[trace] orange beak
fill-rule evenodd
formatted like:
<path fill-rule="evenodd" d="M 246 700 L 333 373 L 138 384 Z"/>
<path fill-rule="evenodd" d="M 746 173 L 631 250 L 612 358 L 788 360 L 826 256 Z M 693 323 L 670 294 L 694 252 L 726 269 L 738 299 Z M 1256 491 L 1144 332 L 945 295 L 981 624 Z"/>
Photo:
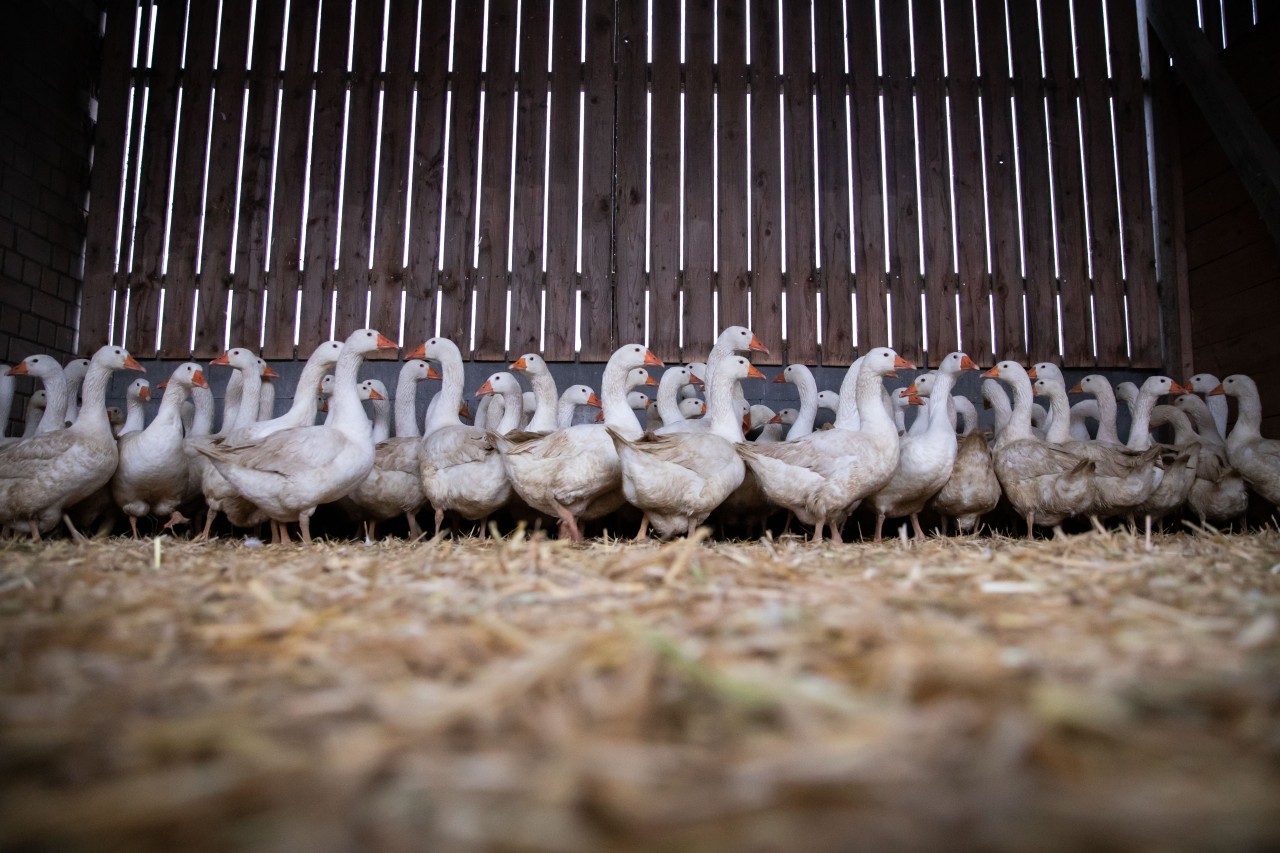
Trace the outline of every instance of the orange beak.
<path fill-rule="evenodd" d="M 377 349 L 394 349 L 399 348 L 397 344 L 379 333 L 377 337 Z"/>
<path fill-rule="evenodd" d="M 908 404 L 914 406 L 921 406 L 925 405 L 925 400 L 914 393 L 913 394 L 908 395 Z"/>
<path fill-rule="evenodd" d="M 691 370 L 690 375 L 690 384 L 696 387 L 704 387 L 705 383 L 695 373 L 694 375 Z"/>
<path fill-rule="evenodd" d="M 146 402 L 150 401 L 150 387 L 142 387 L 139 392 L 138 398 Z"/>
<path fill-rule="evenodd" d="M 29 372 L 26 366 L 25 361 L 21 361 L 16 365 L 10 368 L 7 374 L 11 376 L 28 375 Z"/>
<path fill-rule="evenodd" d="M 131 356 L 127 356 L 124 363 L 124 368 L 141 372 L 145 374 L 146 372 L 145 368 Z"/>
<path fill-rule="evenodd" d="M 746 378 L 765 379 L 764 374 L 752 365 L 749 365 L 748 373 Z"/>
<path fill-rule="evenodd" d="M 895 355 L 894 369 L 915 369 L 916 365 L 898 355 Z"/>
<path fill-rule="evenodd" d="M 369 396 L 369 400 L 383 400 L 385 399 L 382 394 L 375 389 L 370 389 Z"/>
<path fill-rule="evenodd" d="M 590 394 L 586 404 L 593 407 L 602 408 L 602 401 L 594 392 Z"/>
<path fill-rule="evenodd" d="M 643 384 L 646 386 L 656 386 L 659 384 L 658 381 L 651 376 L 649 376 Z"/>
<path fill-rule="evenodd" d="M 990 378 L 994 379 L 999 377 L 999 372 L 998 365 L 996 365 L 981 374 L 981 378 Z M 986 407 L 989 408 L 989 402 Z"/>
<path fill-rule="evenodd" d="M 1181 385 L 1175 381 L 1171 382 L 1170 394 L 1185 394 L 1192 393 L 1191 389 L 1187 386 Z"/>
<path fill-rule="evenodd" d="M 700 414 L 704 416 L 705 416 L 707 409 L 705 402 L 704 401 L 701 405 L 701 410 Z"/>
<path fill-rule="evenodd" d="M 914 381 L 906 388 L 904 393 L 908 396 L 908 398 L 919 395 Z"/>
<path fill-rule="evenodd" d="M 781 424 L 782 422 L 781 414 L 776 414 L 767 422 L 770 424 Z"/>
<path fill-rule="evenodd" d="M 326 402 L 322 402 L 319 408 L 319 412 L 323 413 L 327 413 L 329 411 L 329 407 L 327 401 Z"/>
<path fill-rule="evenodd" d="M 405 360 L 420 359 L 425 360 L 425 342 L 417 347 L 405 356 Z"/>
<path fill-rule="evenodd" d="M 494 393 L 494 389 L 493 389 L 490 381 L 486 380 L 480 388 L 475 392 L 475 396 L 481 396 Z"/>
<path fill-rule="evenodd" d="M 604 415 L 603 410 L 596 415 L 595 422 L 604 422 Z"/>
<path fill-rule="evenodd" d="M 202 371 L 198 370 L 194 372 L 192 379 L 192 383 L 194 387 L 208 388 L 207 380 L 206 382 Z"/>
<path fill-rule="evenodd" d="M 229 352 L 224 352 L 211 361 L 211 365 L 229 365 Z"/>
<path fill-rule="evenodd" d="M 459 412 L 459 416 L 466 419 L 472 419 L 472 414 L 467 404 L 463 402 L 460 407 Z"/>
<path fill-rule="evenodd" d="M 1223 385 L 1219 383 L 1213 390 L 1209 392 L 1209 396 L 1225 395 L 1225 389 Z"/>
<path fill-rule="evenodd" d="M 742 421 L 742 431 L 744 435 L 749 433 L 751 425 L 750 416 L 749 412 L 744 415 Z"/>
<path fill-rule="evenodd" d="M 428 369 L 427 380 L 442 380 L 441 374 L 437 372 L 434 368 L 428 365 Z"/>
<path fill-rule="evenodd" d="M 1034 366 L 1029 370 L 1027 372 L 1028 378 L 1032 381 L 1038 380 L 1037 372 Z"/>
<path fill-rule="evenodd" d="M 978 370 L 979 366 L 967 355 L 962 355 L 961 366 L 962 370 Z"/>
<path fill-rule="evenodd" d="M 168 386 L 168 380 L 163 380 L 156 386 L 157 390 L 166 390 Z"/>
<path fill-rule="evenodd" d="M 781 373 L 771 382 L 775 383 L 784 383 L 786 380 L 785 373 Z"/>
<path fill-rule="evenodd" d="M 1076 383 L 1067 393 L 1076 394 L 1084 393 L 1082 388 L 1081 383 Z"/>
<path fill-rule="evenodd" d="M 646 350 L 643 366 L 649 366 L 664 367 L 663 362 L 650 352 L 652 351 Z"/>
<path fill-rule="evenodd" d="M 278 378 L 279 374 L 269 366 L 263 370 L 262 378 L 266 379 L 271 378 Z"/>
<path fill-rule="evenodd" d="M 756 351 L 761 352 L 767 355 L 769 351 L 759 339 L 753 335 L 752 339 L 749 346 L 749 351 Z"/>
<path fill-rule="evenodd" d="M 510 365 L 509 369 L 522 371 L 527 369 L 527 364 L 523 356 Z"/>

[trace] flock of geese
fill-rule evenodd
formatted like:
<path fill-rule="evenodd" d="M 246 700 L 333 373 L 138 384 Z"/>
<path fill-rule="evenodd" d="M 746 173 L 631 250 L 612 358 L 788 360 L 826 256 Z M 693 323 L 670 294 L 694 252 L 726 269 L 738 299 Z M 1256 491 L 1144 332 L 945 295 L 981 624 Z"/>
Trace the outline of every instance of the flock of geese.
<path fill-rule="evenodd" d="M 24 436 L 0 439 L 0 526 L 36 540 L 62 526 L 76 539 L 89 526 L 109 529 L 124 515 L 137 537 L 139 519 L 154 518 L 168 530 L 204 510 L 203 539 L 220 513 L 237 529 L 271 524 L 272 541 L 290 541 L 290 523 L 310 543 L 312 516 L 320 506 L 336 504 L 373 537 L 378 522 L 404 517 L 412 537 L 422 536 L 417 514 L 430 507 L 437 537 L 447 517 L 479 523 L 482 537 L 489 517 L 504 508 L 521 518 L 556 520 L 561 538 L 582 541 L 584 524 L 607 518 L 640 520 L 637 537 L 689 535 L 710 518 L 723 527 L 762 525 L 779 510 L 839 543 L 845 523 L 860 506 L 869 511 L 879 540 L 885 519 L 910 519 L 916 537 L 924 537 L 919 515 L 927 511 L 967 533 L 1004 500 L 1031 531 L 1073 518 L 1152 520 L 1185 515 L 1217 526 L 1243 517 L 1251 496 L 1280 505 L 1280 442 L 1260 436 L 1261 406 L 1255 384 L 1246 376 L 1194 376 L 1186 387 L 1165 376 L 1151 376 L 1139 387 L 1091 375 L 1069 390 L 1057 366 L 1002 361 L 983 373 L 983 403 L 995 413 L 994 435 L 979 430 L 975 406 L 952 389 L 963 372 L 980 369 L 965 353 L 952 353 L 905 388 L 888 391 L 883 380 L 913 366 L 887 347 L 872 348 L 850 366 L 837 393 L 819 390 L 809 368 L 792 363 L 773 380 L 795 385 L 799 406 L 776 413 L 747 403 L 741 382 L 766 378 L 748 359 L 764 347 L 747 327 L 725 329 L 704 362 L 667 368 L 656 382 L 647 371 L 664 366 L 644 345 L 630 344 L 615 351 L 602 372 L 599 392 L 580 384 L 560 393 L 544 359 L 529 353 L 483 383 L 473 424 L 464 402 L 464 360 L 450 339 L 432 337 L 407 356 L 392 396 L 381 382 L 358 377 L 364 356 L 397 345 L 370 328 L 319 346 L 306 362 L 289 410 L 274 418 L 273 371 L 249 349 L 235 347 L 211 362 L 231 369 L 220 429 L 214 433 L 215 406 L 202 365 L 184 362 L 165 380 L 157 414 L 145 424 L 146 380 L 130 385 L 127 417 L 112 416 L 105 399 L 113 371 L 144 369 L 121 347 L 109 345 L 64 367 L 46 354 L 0 370 L 0 423 L 7 424 L 16 375 L 38 378 L 44 386 L 31 401 Z M 418 429 L 416 387 L 429 378 L 442 381 Z M 1116 435 L 1117 400 L 1130 406 L 1132 425 L 1125 443 Z M 1225 395 L 1238 399 L 1238 417 L 1228 433 Z M 834 424 L 814 429 L 820 407 L 834 410 Z M 1157 443 L 1150 431 L 1165 425 L 1172 443 Z M 656 384 L 655 402 L 634 389 Z M 1071 406 L 1068 393 L 1091 395 Z M 920 406 L 909 428 L 906 413 Z"/>

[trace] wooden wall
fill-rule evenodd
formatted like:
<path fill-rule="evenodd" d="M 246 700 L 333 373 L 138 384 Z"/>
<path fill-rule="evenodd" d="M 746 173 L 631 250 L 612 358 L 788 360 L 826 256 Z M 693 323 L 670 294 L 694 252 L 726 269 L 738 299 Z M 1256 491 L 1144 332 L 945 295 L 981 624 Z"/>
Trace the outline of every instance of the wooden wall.
<path fill-rule="evenodd" d="M 269 358 L 304 357 L 316 343 L 367 323 L 407 342 L 445 333 L 474 359 L 497 359 L 539 349 L 551 360 L 602 360 L 620 343 L 645 340 L 664 360 L 702 356 L 722 326 L 748 322 L 779 360 L 842 365 L 867 347 L 888 343 L 922 365 L 960 347 L 976 358 L 1056 359 L 1072 367 L 1155 367 L 1162 359 L 1136 5 L 1118 0 L 903 0 L 438 0 L 108 0 L 81 335 L 86 350 L 110 338 L 142 356 L 211 356 L 230 342 L 262 347 Z"/>
<path fill-rule="evenodd" d="M 1189 320 L 1194 370 L 1223 377 L 1236 372 L 1252 375 L 1260 388 L 1264 406 L 1264 435 L 1280 436 L 1280 249 L 1272 239 L 1244 187 L 1190 96 L 1179 90 L 1175 98 L 1178 120 L 1186 259 L 1190 312 Z M 1280 35 L 1280 15 L 1263 7 L 1266 13 L 1257 27 L 1238 26 L 1239 40 L 1230 40 L 1221 58 L 1272 139 L 1280 143 L 1280 62 L 1275 51 Z M 1221 37 L 1213 26 L 1211 19 L 1210 36 Z"/>

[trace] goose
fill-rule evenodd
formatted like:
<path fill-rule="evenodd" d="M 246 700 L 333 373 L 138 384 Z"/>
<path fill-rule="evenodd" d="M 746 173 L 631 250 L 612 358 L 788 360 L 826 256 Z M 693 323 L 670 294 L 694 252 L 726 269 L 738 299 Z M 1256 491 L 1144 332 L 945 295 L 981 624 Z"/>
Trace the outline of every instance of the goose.
<path fill-rule="evenodd" d="M 218 513 L 224 513 L 234 527 L 251 527 L 260 523 L 268 517 L 243 497 L 239 490 L 225 476 L 206 451 L 221 444 L 215 439 L 235 437 L 256 422 L 262 370 L 259 358 L 246 348 L 237 347 L 226 351 L 210 362 L 210 366 L 229 366 L 234 369 L 225 391 L 223 419 L 219 435 L 198 439 L 185 445 L 187 453 L 195 453 L 199 461 L 201 490 L 207 509 L 204 528 L 196 540 L 208 541 Z M 262 439 L 254 441 L 235 441 L 227 451 L 256 447 Z M 278 537 L 278 529 L 273 525 L 273 541 Z"/>
<path fill-rule="evenodd" d="M 633 438 L 612 427 L 605 427 L 621 462 L 623 492 L 628 502 L 644 513 L 639 539 L 646 533 L 646 521 L 663 540 L 682 532 L 692 538 L 698 526 L 743 482 L 744 466 L 734 447 L 742 442 L 741 422 L 734 405 L 736 381 L 747 378 L 765 378 L 744 356 L 726 355 L 708 363 L 708 415 L 703 421 L 709 425 L 707 432 L 680 432 Z"/>
<path fill-rule="evenodd" d="M 19 440 L 24 440 L 35 436 L 47 410 L 47 395 L 44 389 L 38 389 L 28 398 L 24 421 L 24 428 Z"/>
<path fill-rule="evenodd" d="M 1167 516 L 1180 511 L 1187 503 L 1197 478 L 1201 445 L 1197 442 L 1179 447 L 1166 455 L 1165 470 L 1160 483 L 1153 493 L 1137 507 L 1136 512 L 1144 517 L 1146 536 L 1149 542 L 1153 521 L 1161 521 Z M 1149 423 L 1160 424 L 1170 423 L 1175 417 L 1187 423 L 1186 416 L 1172 406 L 1156 406 L 1148 413 Z"/>
<path fill-rule="evenodd" d="M 1116 423 L 1117 399 L 1110 382 L 1101 374 L 1091 374 L 1086 376 L 1070 389 L 1070 393 L 1082 393 L 1092 395 L 1096 404 L 1096 420 L 1098 424 L 1096 435 L 1093 440 L 1106 444 L 1119 446 L 1120 442 L 1118 436 Z M 1080 409 L 1083 416 L 1091 416 L 1089 406 Z M 1088 440 L 1087 430 L 1083 440 Z M 1075 411 L 1074 405 L 1071 411 Z"/>
<path fill-rule="evenodd" d="M 334 377 L 332 374 L 326 374 L 321 380 L 318 389 L 318 413 L 325 415 L 323 422 L 327 426 L 330 419 L 331 413 L 327 402 L 332 398 Z"/>
<path fill-rule="evenodd" d="M 881 541 L 884 519 L 909 516 L 916 539 L 923 542 L 925 535 L 920 525 L 918 515 L 932 497 L 944 486 L 951 475 L 957 452 L 957 440 L 953 421 L 950 415 L 950 395 L 957 378 L 964 370 L 976 370 L 977 366 L 964 352 L 954 352 L 943 358 L 937 371 L 932 374 L 929 402 L 923 416 L 917 419 L 927 425 L 922 431 L 910 433 L 901 440 L 897 466 L 889 481 L 867 499 L 876 514 L 875 541 Z M 906 389 L 908 397 L 916 394 L 915 382 Z"/>
<path fill-rule="evenodd" d="M 899 437 L 893 420 L 883 403 L 883 377 L 896 375 L 897 369 L 914 367 L 890 348 L 878 346 L 853 363 L 848 372 L 857 372 L 856 382 L 843 382 L 839 416 L 855 409 L 863 413 L 859 418 L 860 429 L 856 431 L 841 427 L 817 431 L 795 441 L 759 446 L 739 443 L 736 447 L 770 501 L 792 511 L 801 522 L 814 525 L 814 542 L 822 539 L 824 526 L 829 527 L 833 542 L 841 542 L 840 526 L 865 497 L 885 486 L 898 463 Z M 856 395 L 856 403 L 844 399 Z"/>
<path fill-rule="evenodd" d="M 1225 445 L 1222 441 L 1203 398 L 1193 394 L 1185 394 L 1175 399 L 1172 412 L 1164 414 L 1159 406 L 1153 411 L 1152 423 L 1167 423 L 1174 428 L 1174 445 L 1182 449 L 1197 444 L 1200 450 L 1196 467 L 1196 478 L 1186 502 L 1202 524 L 1222 525 L 1243 517 L 1248 509 L 1248 495 L 1245 481 L 1229 463 Z M 1192 420 L 1188 417 L 1188 411 L 1193 411 L 1204 418 L 1204 427 L 1199 433 L 1194 429 Z"/>
<path fill-rule="evenodd" d="M 83 538 L 62 509 L 90 495 L 108 482 L 117 465 L 118 449 L 106 416 L 105 395 L 112 371 L 125 369 L 145 371 L 122 347 L 104 346 L 95 353 L 84 382 L 82 412 L 72 427 L 33 437 L 25 442 L 0 449 L 0 524 L 28 526 L 33 539 L 38 541 L 42 530 L 52 530 L 61 520 L 76 539 Z"/>
<path fill-rule="evenodd" d="M 7 372 L 11 376 L 30 376 L 40 379 L 45 393 L 45 408 L 35 430 L 35 436 L 66 428 L 65 415 L 67 403 L 67 383 L 63 367 L 51 356 L 44 354 L 37 354 L 25 358 Z"/>
<path fill-rule="evenodd" d="M 1088 511 L 1093 502 L 1095 461 L 1079 457 L 1036 436 L 1032 431 L 1031 416 L 1033 391 L 1027 371 L 1015 362 L 1006 360 L 998 363 L 981 375 L 986 379 L 996 379 L 1010 386 L 1013 394 L 1013 403 L 1008 422 L 998 435 L 993 450 L 995 473 L 1009 501 L 1027 524 L 1027 537 L 1032 536 L 1035 525 L 1055 526 L 1065 519 Z M 989 399 L 999 399 L 994 395 L 983 394 Z"/>
<path fill-rule="evenodd" d="M 656 412 L 662 426 L 686 419 L 679 406 L 681 392 L 687 387 L 703 387 L 703 381 L 693 374 L 692 370 L 685 366 L 675 366 L 665 370 L 659 382 L 656 403 Z"/>
<path fill-rule="evenodd" d="M 1162 396 L 1171 394 L 1182 395 L 1192 392 L 1166 376 L 1153 376 L 1147 378 L 1139 389 L 1132 408 L 1132 418 L 1128 440 L 1125 445 L 1129 450 L 1142 451 L 1152 448 L 1153 444 L 1150 433 L 1150 418 L 1157 399 Z"/>
<path fill-rule="evenodd" d="M 994 435 L 997 439 L 1005 430 L 1012 416 L 1012 408 L 1008 394 L 996 379 L 986 379 L 982 382 L 981 389 L 984 404 L 984 408 L 992 411 L 994 420 Z"/>
<path fill-rule="evenodd" d="M 318 345 L 309 356 L 300 373 L 291 406 L 283 415 L 267 420 L 258 420 L 239 427 L 222 439 L 222 443 L 232 446 L 256 442 L 278 431 L 314 424 L 318 403 L 317 389 L 329 370 L 336 364 L 342 350 L 342 343 L 331 340 Z"/>
<path fill-rule="evenodd" d="M 417 390 L 420 383 L 430 380 L 440 380 L 440 375 L 423 359 L 408 359 L 402 366 L 398 376 L 394 402 L 395 410 L 395 434 L 396 438 L 419 439 L 421 434 L 417 418 Z"/>
<path fill-rule="evenodd" d="M 1225 441 L 1228 436 L 1228 407 L 1225 399 L 1220 395 L 1212 394 L 1221 383 L 1215 375 L 1207 373 L 1199 373 L 1191 377 L 1188 384 L 1194 393 L 1203 395 L 1219 436 Z"/>
<path fill-rule="evenodd" d="M 1254 491 L 1273 505 L 1280 506 L 1280 441 L 1263 438 L 1260 433 L 1262 417 L 1262 406 L 1255 382 L 1247 375 L 1235 374 L 1227 377 L 1210 392 L 1211 399 L 1225 395 L 1235 397 L 1237 401 L 1237 419 L 1226 438 L 1226 448 L 1229 461 Z"/>
<path fill-rule="evenodd" d="M 958 533 L 971 533 L 982 517 L 996 508 L 1002 495 L 1000 483 L 995 473 L 993 457 L 986 436 L 974 429 L 959 440 L 956 456 L 951 475 L 927 506 L 943 518 L 943 532 L 947 531 L 947 519 L 953 519 Z"/>
<path fill-rule="evenodd" d="M 109 424 L 110 424 L 113 436 L 118 436 L 119 430 L 123 425 L 125 417 L 123 410 L 119 407 L 115 406 L 111 406 L 106 409 Z M 83 411 L 83 395 L 81 410 Z"/>
<path fill-rule="evenodd" d="M 273 380 L 279 377 L 278 372 L 266 364 L 265 360 L 259 358 L 259 365 L 262 370 L 258 405 L 256 417 L 256 422 L 262 422 L 269 421 L 275 417 L 275 388 Z"/>
<path fill-rule="evenodd" d="M 685 398 L 679 401 L 679 408 L 681 413 L 685 419 L 693 419 L 705 416 L 706 412 L 706 406 L 705 402 L 697 398 Z"/>
<path fill-rule="evenodd" d="M 357 373 L 365 355 L 378 349 L 396 349 L 396 344 L 372 329 L 356 330 L 346 339 L 335 369 L 333 426 L 305 426 L 279 431 L 257 442 L 232 448 L 204 444 L 197 447 L 242 495 L 280 525 L 282 539 L 288 536 L 284 523 L 298 522 L 303 543 L 310 544 L 310 518 L 318 505 L 335 501 L 366 479 L 375 458 L 371 426 L 362 409 L 357 392 Z"/>
<path fill-rule="evenodd" d="M 389 439 L 391 430 L 391 405 L 388 399 L 385 384 L 376 379 L 366 379 L 358 385 L 357 389 L 360 401 L 370 401 L 373 411 L 371 437 L 375 445 Z"/>
<path fill-rule="evenodd" d="M 1092 420 L 1096 423 L 1101 424 L 1102 416 L 1097 399 L 1086 399 L 1071 404 L 1069 434 L 1072 439 L 1080 441 L 1099 440 L 1097 430 L 1090 432 L 1087 421 Z M 1076 393 L 1074 386 L 1071 393 Z"/>
<path fill-rule="evenodd" d="M 966 437 L 976 431 L 978 424 L 978 417 L 976 408 L 973 403 L 968 397 L 958 394 L 951 394 L 951 411 L 956 422 L 953 426 L 961 437 Z"/>
<path fill-rule="evenodd" d="M 833 420 L 839 408 L 839 397 L 837 393 L 829 390 L 822 390 L 818 392 L 817 398 L 818 410 L 821 411 L 825 410 L 831 412 Z"/>
<path fill-rule="evenodd" d="M 70 426 L 78 416 L 80 408 L 80 390 L 89 367 L 90 363 L 89 359 L 77 358 L 69 361 L 64 367 L 64 374 L 66 381 L 66 406 L 64 416 L 66 426 Z"/>
<path fill-rule="evenodd" d="M 527 377 L 532 387 L 535 404 L 530 420 L 524 427 L 525 431 L 545 434 L 557 430 L 558 402 L 558 392 L 556 383 L 544 359 L 535 353 L 525 353 L 509 366 L 509 370 L 522 374 Z"/>
<path fill-rule="evenodd" d="M 602 402 L 591 387 L 584 384 L 579 384 L 568 387 L 561 395 L 557 407 L 557 429 L 564 429 L 573 425 L 577 407 L 582 406 L 590 406 L 598 409 L 602 408 Z"/>
<path fill-rule="evenodd" d="M 150 389 L 148 380 L 137 378 L 126 388 L 126 416 L 123 424 L 117 433 L 117 437 L 122 437 L 126 435 L 140 431 L 146 427 L 146 409 L 150 399 Z"/>
<path fill-rule="evenodd" d="M 127 516 L 134 539 L 138 538 L 137 518 L 148 515 L 167 517 L 164 530 L 187 521 L 177 510 L 187 497 L 189 471 L 185 454 L 181 418 L 182 404 L 193 387 L 207 387 L 199 364 L 188 362 L 178 366 L 165 384 L 165 392 L 155 418 L 144 429 L 123 435 L 119 440 L 119 456 L 118 465 L 110 481 L 111 494 L 115 503 Z"/>
<path fill-rule="evenodd" d="M 528 435 L 491 437 L 502 453 L 503 464 L 513 488 L 530 507 L 559 520 L 561 538 L 582 541 L 581 522 L 604 516 L 618 508 L 624 501 L 619 458 L 609 431 L 633 440 L 641 437 L 643 430 L 627 399 L 626 384 L 632 369 L 645 365 L 661 367 L 662 363 L 641 344 L 627 344 L 615 350 L 605 366 L 601 380 L 602 415 L 605 428 L 592 424 L 575 425 L 544 436 Z"/>
<path fill-rule="evenodd" d="M 729 326 L 721 332 L 706 359 L 704 375 L 699 375 L 695 368 L 698 362 L 691 365 L 695 375 L 708 385 L 704 390 L 709 400 L 712 390 L 710 385 L 717 375 L 716 370 L 719 363 L 725 359 L 736 356 L 739 352 L 761 352 L 767 355 L 769 351 L 748 328 L 741 326 Z M 693 420 L 685 420 L 663 426 L 657 433 L 666 434 L 678 432 L 709 432 L 712 428 L 710 417 Z M 732 392 L 735 411 L 747 403 L 737 380 L 732 380 Z"/>
<path fill-rule="evenodd" d="M 773 381 L 777 383 L 790 383 L 795 385 L 799 398 L 799 407 L 794 420 L 790 422 L 790 427 L 785 434 L 786 440 L 795 440 L 812 433 L 819 406 L 819 394 L 815 380 L 811 370 L 803 364 L 795 363 L 785 367 Z"/>
<path fill-rule="evenodd" d="M 680 395 L 681 399 L 697 398 L 699 392 L 697 388 L 704 387 L 707 374 L 707 365 L 705 362 L 695 361 L 685 365 L 699 382 L 699 386 L 687 386 L 680 389 Z"/>

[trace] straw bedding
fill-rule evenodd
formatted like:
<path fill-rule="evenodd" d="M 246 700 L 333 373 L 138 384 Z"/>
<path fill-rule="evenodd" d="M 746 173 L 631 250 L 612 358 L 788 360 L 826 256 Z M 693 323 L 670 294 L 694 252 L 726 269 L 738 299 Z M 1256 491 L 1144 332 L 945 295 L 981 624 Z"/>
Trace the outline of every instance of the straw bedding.
<path fill-rule="evenodd" d="M 570 545 L 517 534 L 502 541 L 255 548 L 227 541 L 203 546 L 164 540 L 158 568 L 152 541 L 0 547 L 0 847 L 53 848 L 324 850 L 865 849 L 1273 849 L 1280 844 L 1280 533 L 1157 537 L 1151 550 L 1123 531 L 1031 543 L 995 538 L 815 547 L 801 542 Z"/>

